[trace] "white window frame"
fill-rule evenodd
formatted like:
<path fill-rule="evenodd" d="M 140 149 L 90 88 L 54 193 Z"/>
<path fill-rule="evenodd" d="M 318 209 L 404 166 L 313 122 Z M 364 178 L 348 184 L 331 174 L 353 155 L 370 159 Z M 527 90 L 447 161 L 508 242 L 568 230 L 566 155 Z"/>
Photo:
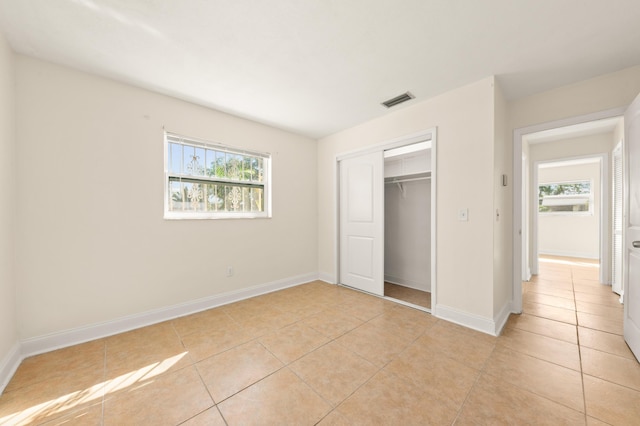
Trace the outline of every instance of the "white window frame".
<path fill-rule="evenodd" d="M 177 220 L 192 219 L 245 219 L 272 218 L 271 201 L 271 153 L 253 151 L 213 142 L 185 136 L 164 131 L 164 219 Z M 234 154 L 262 158 L 263 162 L 263 181 L 259 183 L 252 182 L 251 186 L 258 186 L 263 188 L 263 212 L 201 211 L 196 212 L 189 210 L 179 211 L 170 209 L 170 180 L 175 179 L 195 180 L 205 183 L 235 184 L 240 182 L 221 178 L 198 176 L 192 176 L 184 174 L 170 173 L 169 156 L 169 142 L 190 146 Z"/>
<path fill-rule="evenodd" d="M 550 196 L 547 198 L 558 197 L 558 200 L 565 199 L 565 200 L 576 199 L 582 199 L 587 198 L 589 207 L 588 211 L 550 211 L 548 212 L 540 211 L 540 206 L 538 203 L 538 214 L 546 216 L 555 216 L 553 215 L 561 216 L 565 215 L 574 216 L 588 216 L 593 215 L 594 203 L 593 180 L 589 179 L 579 179 L 577 180 L 573 180 L 553 182 L 538 182 L 538 195 L 540 190 L 540 186 L 570 184 L 589 182 L 590 193 L 586 194 L 567 195 L 559 196 Z M 576 203 L 570 203 L 565 205 L 578 204 Z"/>

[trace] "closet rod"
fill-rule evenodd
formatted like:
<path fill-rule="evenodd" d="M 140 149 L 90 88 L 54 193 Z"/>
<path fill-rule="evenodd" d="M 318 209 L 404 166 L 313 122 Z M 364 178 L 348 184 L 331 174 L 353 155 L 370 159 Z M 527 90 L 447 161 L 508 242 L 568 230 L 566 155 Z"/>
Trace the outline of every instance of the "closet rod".
<path fill-rule="evenodd" d="M 396 179 L 385 181 L 385 184 L 392 183 L 401 183 L 414 181 L 429 180 L 432 178 L 430 176 L 428 177 L 409 178 L 403 179 Z"/>

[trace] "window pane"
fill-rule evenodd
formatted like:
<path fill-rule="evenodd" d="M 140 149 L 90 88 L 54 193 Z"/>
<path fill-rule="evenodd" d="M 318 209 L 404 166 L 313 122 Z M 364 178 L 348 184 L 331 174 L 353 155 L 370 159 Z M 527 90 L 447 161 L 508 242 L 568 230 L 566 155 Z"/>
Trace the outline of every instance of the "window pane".
<path fill-rule="evenodd" d="M 195 148 L 190 146 L 183 146 L 183 152 L 182 173 L 185 174 L 190 174 L 190 164 L 192 160 L 195 155 Z"/>
<path fill-rule="evenodd" d="M 586 212 L 590 211 L 591 185 L 591 181 L 578 181 L 576 182 L 570 182 L 548 183 L 539 185 L 539 212 L 543 213 L 558 212 Z"/>
<path fill-rule="evenodd" d="M 236 155 L 230 153 L 226 153 L 226 178 L 235 180 L 239 178 L 240 171 L 239 166 Z"/>
<path fill-rule="evenodd" d="M 264 211 L 263 202 L 263 189 L 261 188 L 252 188 L 251 193 L 251 206 L 252 206 L 251 210 L 254 211 L 260 212 Z"/>
<path fill-rule="evenodd" d="M 182 161 L 182 146 L 178 144 L 169 143 L 169 172 L 172 173 L 178 174 L 182 173 L 182 167 L 181 169 Z"/>
<path fill-rule="evenodd" d="M 222 152 L 216 151 L 215 170 L 215 174 L 214 172 L 215 177 L 222 178 L 226 177 L 226 157 L 224 152 Z"/>
<path fill-rule="evenodd" d="M 197 176 L 204 176 L 204 149 L 200 148 L 185 146 L 184 150 L 185 152 L 185 157 L 184 162 L 186 163 L 185 170 L 186 174 Z"/>
<path fill-rule="evenodd" d="M 205 207 L 206 211 L 216 211 L 217 200 L 216 197 L 216 184 L 203 184 L 206 188 Z"/>
<path fill-rule="evenodd" d="M 252 158 L 250 157 L 244 156 L 242 159 L 242 163 L 243 173 L 242 180 L 251 182 L 252 178 L 252 171 L 251 162 Z"/>
<path fill-rule="evenodd" d="M 242 189 L 242 211 L 246 212 L 250 212 L 251 210 L 251 206 L 250 195 L 251 191 L 249 190 L 252 188 L 244 187 Z"/>
<path fill-rule="evenodd" d="M 259 182 L 263 182 L 264 180 L 264 159 L 262 158 L 256 158 L 256 181 Z"/>
<path fill-rule="evenodd" d="M 204 211 L 204 193 L 203 184 L 197 183 L 185 183 L 186 192 L 189 206 L 188 205 L 188 210 L 197 211 Z"/>
<path fill-rule="evenodd" d="M 234 186 L 227 186 L 227 211 L 236 212 L 241 211 L 242 205 L 242 192 L 240 187 Z"/>
<path fill-rule="evenodd" d="M 183 194 L 181 182 L 177 181 L 171 181 L 169 191 L 170 191 L 169 198 L 169 211 L 179 211 L 183 209 Z"/>
<path fill-rule="evenodd" d="M 206 152 L 206 159 L 205 163 L 206 167 L 206 175 L 210 177 L 215 177 L 216 175 L 216 152 L 212 150 L 207 149 Z"/>

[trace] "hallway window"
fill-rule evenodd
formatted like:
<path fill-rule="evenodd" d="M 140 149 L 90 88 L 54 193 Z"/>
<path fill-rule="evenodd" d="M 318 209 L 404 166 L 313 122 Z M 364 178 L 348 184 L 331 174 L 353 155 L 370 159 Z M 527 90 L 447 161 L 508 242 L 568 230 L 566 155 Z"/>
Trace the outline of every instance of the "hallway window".
<path fill-rule="evenodd" d="M 268 153 L 248 151 L 223 145 L 206 142 L 165 132 L 165 219 L 248 218 L 270 217 L 269 199 L 270 191 L 270 164 L 271 158 Z"/>
<path fill-rule="evenodd" d="M 539 184 L 539 213 L 561 213 L 559 214 L 592 213 L 593 199 L 591 188 L 592 186 L 590 181 L 583 181 L 544 183 Z"/>

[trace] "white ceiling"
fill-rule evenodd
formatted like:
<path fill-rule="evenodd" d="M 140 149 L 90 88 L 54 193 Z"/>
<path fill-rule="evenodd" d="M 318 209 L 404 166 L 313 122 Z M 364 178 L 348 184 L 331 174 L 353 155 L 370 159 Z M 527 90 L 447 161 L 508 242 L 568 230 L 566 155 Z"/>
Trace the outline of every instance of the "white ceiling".
<path fill-rule="evenodd" d="M 513 99 L 617 70 L 640 63 L 640 1 L 632 0 L 175 0 L 0 0 L 0 24 L 15 51 L 119 80 L 309 136 L 318 138 L 388 113 L 380 102 L 410 90 L 417 98 L 391 110 L 399 109 L 491 75 L 497 75 L 507 98 Z"/>

